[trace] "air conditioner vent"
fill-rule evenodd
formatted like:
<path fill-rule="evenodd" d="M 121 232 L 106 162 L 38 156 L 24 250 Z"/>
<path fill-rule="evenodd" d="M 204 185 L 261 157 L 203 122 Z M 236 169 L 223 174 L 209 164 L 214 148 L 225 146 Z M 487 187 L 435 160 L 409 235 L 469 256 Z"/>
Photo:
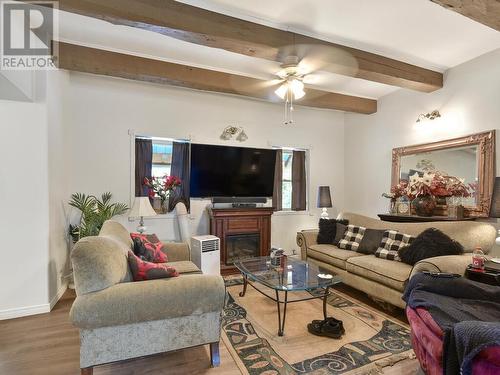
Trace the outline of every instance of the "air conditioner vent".
<path fill-rule="evenodd" d="M 202 252 L 216 251 L 219 250 L 219 241 L 218 239 L 214 239 L 212 240 L 208 240 L 202 241 Z"/>

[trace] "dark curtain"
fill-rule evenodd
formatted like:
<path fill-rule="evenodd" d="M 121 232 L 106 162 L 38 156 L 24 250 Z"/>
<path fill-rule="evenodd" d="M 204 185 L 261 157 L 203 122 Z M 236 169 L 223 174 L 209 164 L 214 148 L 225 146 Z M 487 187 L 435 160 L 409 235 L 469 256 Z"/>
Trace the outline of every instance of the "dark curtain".
<path fill-rule="evenodd" d="M 282 210 L 282 193 L 283 163 L 283 154 L 281 149 L 276 150 L 275 173 L 274 180 L 274 185 L 272 201 L 273 207 L 278 211 Z"/>
<path fill-rule="evenodd" d="M 152 140 L 144 139 L 136 139 L 135 142 L 135 197 L 148 196 L 148 189 L 143 183 L 145 177 L 151 178 L 152 168 Z"/>
<path fill-rule="evenodd" d="M 181 185 L 171 194 L 169 201 L 169 211 L 173 210 L 178 202 L 183 202 L 189 213 L 190 207 L 190 144 L 183 142 L 173 142 L 172 160 L 171 169 L 171 175 L 179 177 L 181 180 Z"/>
<path fill-rule="evenodd" d="M 306 210 L 306 180 L 305 157 L 305 151 L 293 151 L 292 166 L 292 210 L 297 211 Z"/>

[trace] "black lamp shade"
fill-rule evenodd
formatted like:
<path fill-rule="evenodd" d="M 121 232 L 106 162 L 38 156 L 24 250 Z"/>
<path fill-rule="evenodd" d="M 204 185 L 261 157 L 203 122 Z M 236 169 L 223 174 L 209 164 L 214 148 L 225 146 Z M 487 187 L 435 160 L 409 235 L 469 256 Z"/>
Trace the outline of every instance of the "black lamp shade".
<path fill-rule="evenodd" d="M 496 177 L 495 180 L 494 188 L 492 196 L 490 211 L 489 217 L 494 218 L 500 218 L 500 177 Z"/>
<path fill-rule="evenodd" d="M 320 208 L 328 208 L 332 207 L 332 204 L 330 192 L 330 187 L 328 186 L 319 186 L 318 193 L 317 207 Z"/>

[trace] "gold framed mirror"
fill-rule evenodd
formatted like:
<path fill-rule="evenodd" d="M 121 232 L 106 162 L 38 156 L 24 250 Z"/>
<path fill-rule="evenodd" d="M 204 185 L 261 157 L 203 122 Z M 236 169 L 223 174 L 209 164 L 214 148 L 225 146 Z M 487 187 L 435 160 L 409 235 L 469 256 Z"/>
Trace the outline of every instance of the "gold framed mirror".
<path fill-rule="evenodd" d="M 402 180 L 408 180 L 409 176 L 415 173 L 422 173 L 426 171 L 440 171 L 463 180 L 473 191 L 470 197 L 464 199 L 465 215 L 471 217 L 488 217 L 495 176 L 495 130 L 490 131 L 452 139 L 429 143 L 396 148 L 392 149 L 392 165 L 391 186 L 395 186 Z"/>

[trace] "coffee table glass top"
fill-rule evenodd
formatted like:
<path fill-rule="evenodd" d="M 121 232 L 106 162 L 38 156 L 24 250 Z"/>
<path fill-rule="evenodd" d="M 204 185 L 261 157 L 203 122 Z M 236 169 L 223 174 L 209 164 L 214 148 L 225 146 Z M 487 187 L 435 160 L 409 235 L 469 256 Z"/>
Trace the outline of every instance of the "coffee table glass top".
<path fill-rule="evenodd" d="M 337 275 L 312 263 L 308 263 L 298 259 L 287 257 L 285 270 L 271 265 L 270 257 L 255 257 L 236 261 L 233 263 L 241 272 L 246 277 L 251 280 L 258 282 L 270 288 L 277 290 L 289 291 L 300 290 L 313 290 L 319 288 L 329 287 L 341 282 L 341 278 Z M 333 278 L 320 278 L 318 274 L 329 274 Z"/>

